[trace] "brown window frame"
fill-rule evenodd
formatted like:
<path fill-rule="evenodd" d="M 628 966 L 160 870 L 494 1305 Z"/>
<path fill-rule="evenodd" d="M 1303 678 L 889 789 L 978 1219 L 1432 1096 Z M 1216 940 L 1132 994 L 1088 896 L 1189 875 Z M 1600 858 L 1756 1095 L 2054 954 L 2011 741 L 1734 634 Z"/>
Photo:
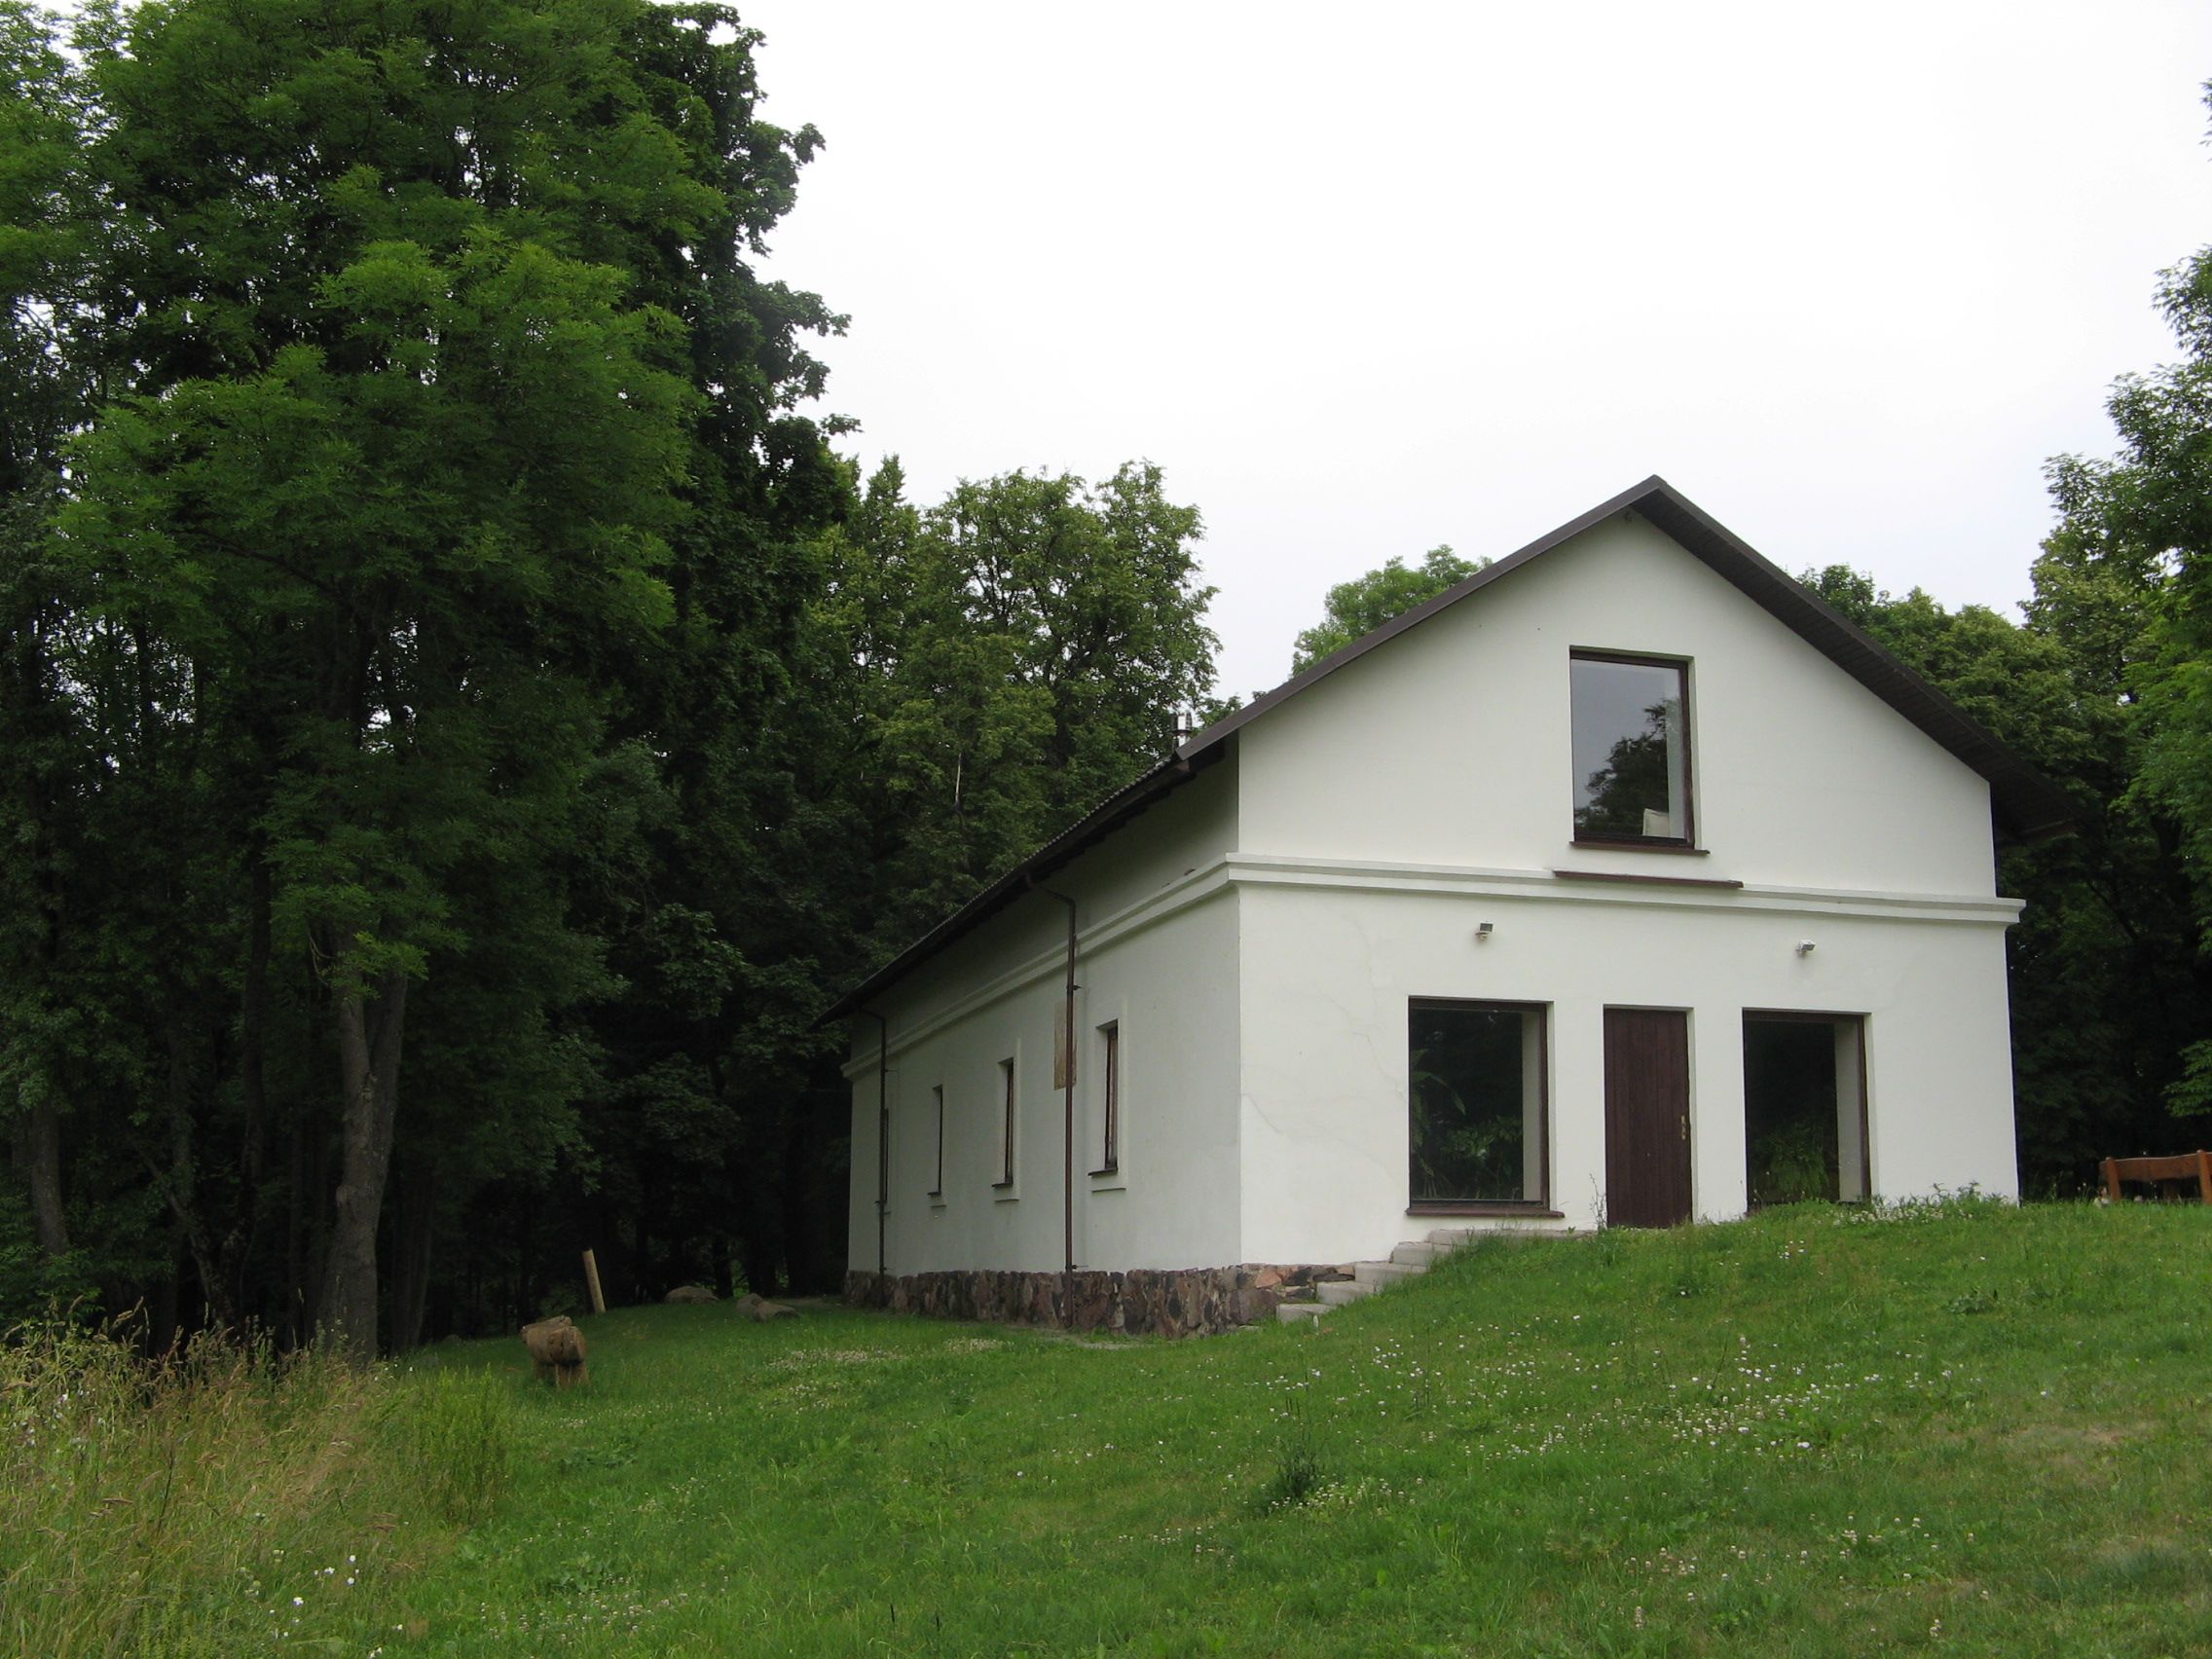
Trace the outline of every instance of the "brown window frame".
<path fill-rule="evenodd" d="M 1414 996 L 1407 999 L 1408 1025 L 1419 1009 L 1465 1009 L 1533 1014 L 1538 1022 L 1537 1060 L 1537 1163 L 1539 1178 L 1537 1194 L 1518 1200 L 1485 1199 L 1420 1199 L 1412 1195 L 1412 1161 L 1416 1154 L 1412 1142 L 1412 1096 L 1410 1077 L 1408 1095 L 1409 1159 L 1408 1216 L 1504 1216 L 1557 1218 L 1562 1214 L 1551 1203 L 1550 1122 L 1552 1113 L 1549 1069 L 1551 1004 L 1505 999 Z"/>
<path fill-rule="evenodd" d="M 1572 664 L 1585 661 L 1671 669 L 1677 673 L 1680 689 L 1682 764 L 1682 835 L 1666 837 L 1592 834 L 1573 825 L 1573 798 L 1580 793 L 1582 779 L 1576 777 L 1570 796 L 1570 844 L 1577 846 L 1677 853 L 1703 853 L 1697 839 L 1695 753 L 1692 732 L 1692 658 L 1577 647 L 1569 647 L 1569 714 L 1570 755 L 1573 688 Z"/>
<path fill-rule="evenodd" d="M 999 1063 L 1003 1084 L 1004 1113 L 1002 1130 L 1002 1177 L 993 1184 L 994 1190 L 1012 1189 L 1015 1179 L 1015 1134 L 1017 1119 L 1016 1059 L 1011 1056 Z"/>
<path fill-rule="evenodd" d="M 1097 1029 L 1102 1042 L 1100 1072 L 1102 1092 L 1102 1157 L 1100 1165 L 1088 1172 L 1093 1176 L 1105 1176 L 1117 1173 L 1119 1168 L 1119 1085 L 1120 1075 L 1119 1019 L 1103 1023 Z"/>

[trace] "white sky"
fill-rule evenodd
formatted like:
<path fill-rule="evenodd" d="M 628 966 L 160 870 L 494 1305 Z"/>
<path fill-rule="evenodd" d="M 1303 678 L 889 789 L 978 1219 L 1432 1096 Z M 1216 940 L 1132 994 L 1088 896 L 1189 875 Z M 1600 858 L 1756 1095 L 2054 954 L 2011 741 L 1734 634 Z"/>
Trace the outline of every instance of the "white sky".
<path fill-rule="evenodd" d="M 1920 584 L 1948 605 L 2016 603 L 2049 516 L 2041 466 L 2054 453 L 2113 449 L 2102 400 L 2114 376 L 2176 354 L 2151 301 L 2156 275 L 2212 238 L 2212 161 L 2199 84 L 2212 76 L 2212 6 L 2181 3 L 1750 5 L 1092 4 L 753 0 L 768 119 L 817 125 L 829 140 L 775 239 L 770 272 L 851 314 L 849 335 L 823 343 L 832 410 L 864 424 L 844 444 L 867 461 L 899 453 L 915 500 L 1016 466 L 1102 477 L 1131 457 L 1161 463 L 1170 498 L 1201 508 L 1224 691 L 1272 686 L 1332 583 L 1441 542 L 1495 557 L 1657 471 L 1788 570 L 1849 562 L 1897 592 Z"/>

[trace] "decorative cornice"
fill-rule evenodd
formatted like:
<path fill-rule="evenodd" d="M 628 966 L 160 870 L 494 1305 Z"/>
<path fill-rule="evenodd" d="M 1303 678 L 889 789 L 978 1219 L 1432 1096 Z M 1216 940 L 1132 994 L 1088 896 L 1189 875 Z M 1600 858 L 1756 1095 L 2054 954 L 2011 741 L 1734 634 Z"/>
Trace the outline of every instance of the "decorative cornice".
<path fill-rule="evenodd" d="M 1188 873 L 1154 894 L 1078 931 L 1078 958 L 1096 953 L 1235 889 L 1304 888 L 1346 892 L 1500 899 L 1592 906 L 1873 919 L 2003 928 L 2014 924 L 2024 905 L 2019 899 L 1756 885 L 1730 887 L 1653 882 L 1586 882 L 1545 870 L 1322 860 L 1245 854 L 1222 859 Z M 1016 963 L 904 1031 L 893 1031 L 889 1050 L 895 1055 L 974 1014 L 1064 971 L 1064 947 L 1055 944 Z M 876 1064 L 872 1051 L 846 1063 L 847 1078 L 865 1075 Z"/>

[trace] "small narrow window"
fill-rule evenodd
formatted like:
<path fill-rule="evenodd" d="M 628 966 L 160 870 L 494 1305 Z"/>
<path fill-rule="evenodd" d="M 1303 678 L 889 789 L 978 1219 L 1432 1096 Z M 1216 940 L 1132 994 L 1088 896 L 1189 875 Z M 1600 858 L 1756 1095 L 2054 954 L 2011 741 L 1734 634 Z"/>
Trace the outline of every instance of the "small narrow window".
<path fill-rule="evenodd" d="M 1547 1199 L 1545 1013 L 1541 1006 L 1416 1000 L 1410 1010 L 1410 1196 L 1414 1209 L 1540 1205 Z"/>
<path fill-rule="evenodd" d="M 890 1174 L 891 1149 L 891 1121 L 888 1105 L 879 1105 L 878 1118 L 878 1187 L 877 1203 L 879 1212 L 886 1212 L 891 1189 Z"/>
<path fill-rule="evenodd" d="M 1573 830 L 1577 841 L 1687 846 L 1692 844 L 1686 665 L 1678 662 L 1575 653 L 1570 658 L 1571 747 L 1574 774 Z"/>
<path fill-rule="evenodd" d="M 1011 1057 L 1000 1062 L 1003 1103 L 1002 1168 L 1001 1178 L 994 1185 L 999 1188 L 1010 1188 L 1014 1184 L 1015 1172 L 1016 1088 L 1014 1060 Z"/>
<path fill-rule="evenodd" d="M 1117 1172 L 1119 1158 L 1119 1022 L 1110 1022 L 1099 1027 L 1102 1132 L 1102 1151 L 1100 1166 L 1091 1173 L 1101 1175 Z"/>
<path fill-rule="evenodd" d="M 936 1175 L 929 1197 L 941 1197 L 943 1181 L 943 1156 L 945 1106 L 944 1090 L 942 1085 L 933 1088 L 936 1122 Z"/>

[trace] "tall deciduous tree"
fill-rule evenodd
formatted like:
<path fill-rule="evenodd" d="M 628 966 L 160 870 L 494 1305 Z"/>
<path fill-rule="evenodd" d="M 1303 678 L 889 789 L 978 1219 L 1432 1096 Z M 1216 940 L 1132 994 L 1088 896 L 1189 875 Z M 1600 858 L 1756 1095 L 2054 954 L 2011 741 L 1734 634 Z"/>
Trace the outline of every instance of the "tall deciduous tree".
<path fill-rule="evenodd" d="M 2131 819 L 2147 877 L 2167 920 L 2183 919 L 2195 940 L 2186 963 L 2194 1014 L 2179 1075 L 2166 1084 L 2167 1099 L 2185 1114 L 2212 1113 L 2212 247 L 2163 276 L 2157 297 L 2185 350 L 2182 359 L 2151 374 L 2122 376 L 2107 405 L 2122 444 L 2112 460 L 2062 458 L 2051 464 L 2052 490 L 2063 520 L 2038 567 L 2039 605 L 2053 627 L 2066 629 L 2102 686 L 2110 727 L 2131 773 L 2116 807 Z"/>
<path fill-rule="evenodd" d="M 81 722 L 65 685 L 72 601 L 50 555 L 51 519 L 59 497 L 64 441 L 84 418 L 89 396 L 84 350 L 91 331 L 85 280 L 91 207 L 85 159 L 87 107 L 84 78 L 63 48 L 57 21 L 15 0 L 0 6 L 0 842 L 9 852 L 0 863 L 0 1124 L 8 1130 L 13 1161 L 22 1171 L 35 1246 L 50 1268 L 71 1250 L 60 1172 L 70 1003 L 62 962 L 79 830 L 74 810 L 84 756 Z"/>
<path fill-rule="evenodd" d="M 317 1316 L 357 1354 L 372 1351 L 379 1326 L 378 1243 L 402 1102 L 407 1034 L 448 977 L 489 987 L 527 961 L 580 965 L 517 977 L 474 1044 L 538 1043 L 546 1021 L 595 987 L 597 944 L 569 926 L 580 802 L 617 725 L 650 743 L 669 722 L 631 679 L 689 632 L 751 632 L 783 600 L 738 530 L 769 486 L 821 450 L 819 435 L 784 411 L 819 378 L 793 336 L 827 320 L 816 302 L 756 282 L 743 262 L 789 202 L 792 173 L 809 143 L 753 119 L 749 36 L 723 8 L 590 0 L 452 6 L 346 0 L 309 13 L 270 0 L 142 5 L 92 67 L 107 124 L 93 154 L 117 227 L 104 273 L 114 303 L 131 315 L 132 395 L 114 401 L 82 445 L 67 544 L 100 591 L 100 613 L 166 647 L 155 711 L 230 767 L 246 935 L 300 955 L 326 995 L 339 1149 Z M 559 1067 L 542 1089 L 557 1110 L 578 1077 Z"/>
<path fill-rule="evenodd" d="M 1300 634 L 1295 644 L 1291 673 L 1296 674 L 1489 566 L 1487 557 L 1471 561 L 1456 556 L 1449 545 L 1441 544 L 1427 552 L 1419 566 L 1409 568 L 1397 555 L 1363 575 L 1331 588 L 1325 602 L 1323 621 Z"/>
<path fill-rule="evenodd" d="M 1198 510 L 1167 500 L 1159 467 L 1129 462 L 1097 487 L 1076 477 L 1015 473 L 958 485 L 941 503 L 917 512 L 903 502 L 895 463 L 875 479 L 841 549 L 834 622 L 851 630 L 860 716 L 884 799 L 876 812 L 902 830 L 901 886 L 909 897 L 895 925 L 903 931 L 967 894 L 1167 754 L 1212 685 L 1215 639 L 1202 618 L 1213 590 L 1198 583 L 1195 544 L 1202 531 Z"/>
<path fill-rule="evenodd" d="M 1977 606 L 1950 612 L 1919 589 L 1899 598 L 1879 591 L 1868 577 L 1837 566 L 1802 579 L 1946 692 L 1986 728 L 2068 792 L 2080 816 L 2075 833 L 2001 851 L 2000 889 L 2027 901 L 2021 920 L 2007 939 L 2021 1178 L 2031 1192 L 2081 1192 L 2103 1156 L 2163 1150 L 2172 1125 L 2164 1094 L 2176 1077 L 2180 1051 L 2203 1025 L 2192 983 L 2193 935 L 2168 834 L 2134 791 L 2142 744 L 2139 709 L 2125 687 L 2126 660 L 2141 649 L 2145 591 L 2128 598 L 2072 532 L 2060 530 L 2034 568 L 2035 596 L 2021 624 Z"/>

